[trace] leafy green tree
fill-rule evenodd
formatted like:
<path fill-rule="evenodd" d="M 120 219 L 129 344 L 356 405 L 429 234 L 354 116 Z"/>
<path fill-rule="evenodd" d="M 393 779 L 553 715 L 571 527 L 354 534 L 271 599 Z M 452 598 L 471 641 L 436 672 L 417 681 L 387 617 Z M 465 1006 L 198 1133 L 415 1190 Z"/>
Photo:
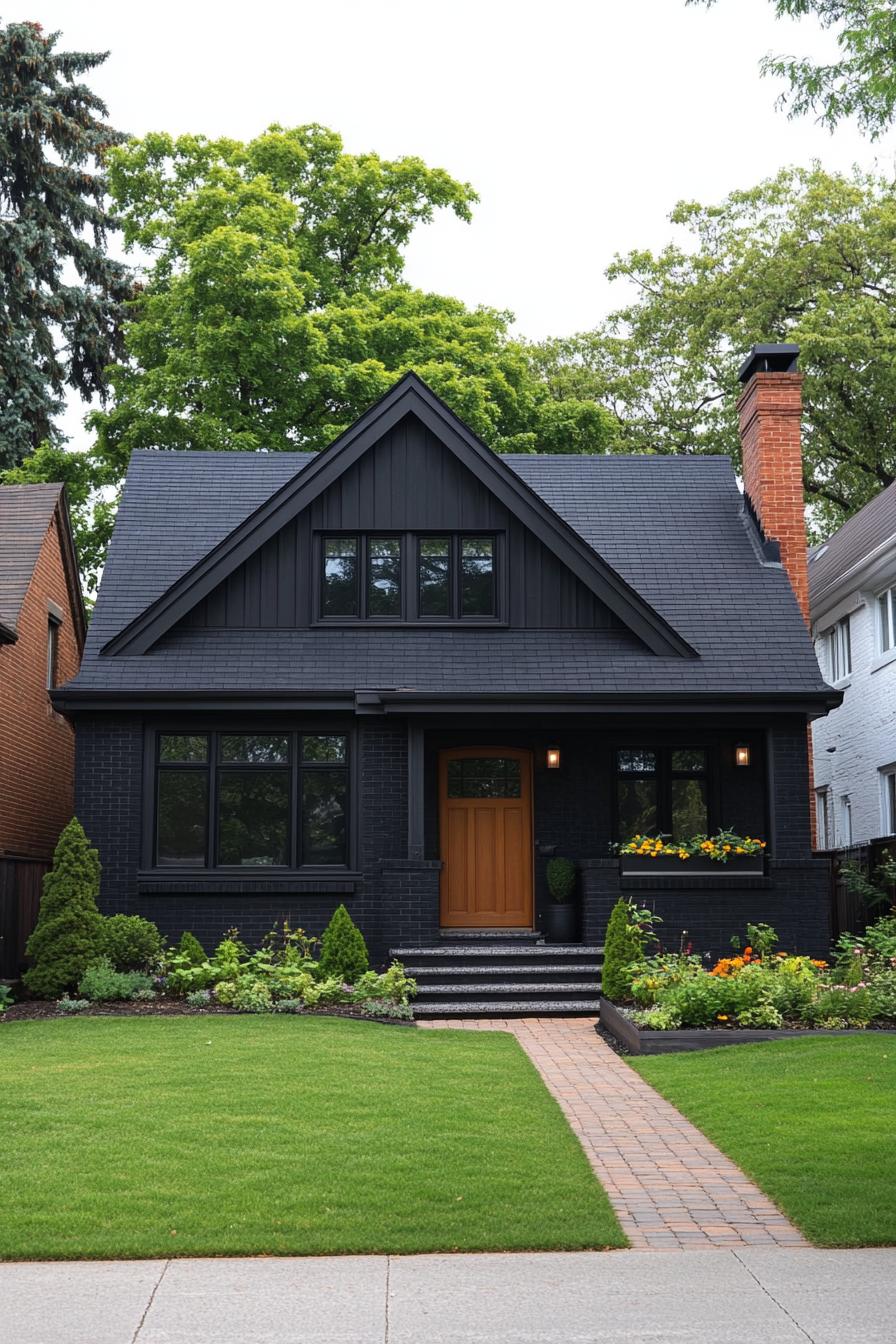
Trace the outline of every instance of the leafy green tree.
<path fill-rule="evenodd" d="M 128 268 L 106 256 L 106 236 L 116 223 L 106 209 L 106 180 L 100 167 L 108 148 L 124 138 L 103 121 L 108 109 L 79 77 L 106 60 L 106 54 L 56 51 L 58 34 L 44 35 L 38 23 L 19 22 L 0 27 L 0 386 L 0 468 L 21 462 L 45 440 L 57 446 L 61 439 L 53 421 L 63 408 L 65 388 L 75 389 L 85 400 L 106 395 L 105 367 L 123 354 L 121 331 L 122 304 L 132 291 Z"/>
<path fill-rule="evenodd" d="M 27 943 L 26 952 L 32 964 L 23 977 L 27 990 L 40 997 L 56 997 L 76 986 L 88 965 L 104 952 L 104 924 L 96 903 L 100 882 L 100 864 L 97 850 L 91 847 L 82 826 L 75 817 L 61 834 L 55 851 L 52 868 L 45 876 L 37 923 Z"/>
<path fill-rule="evenodd" d="M 319 962 L 320 974 L 324 977 L 337 977 L 350 984 L 354 984 L 369 968 L 369 959 L 366 944 L 362 934 L 351 918 L 344 904 L 339 904 L 322 936 L 321 952 Z"/>
<path fill-rule="evenodd" d="M 635 251 L 615 259 L 607 274 L 630 282 L 636 296 L 594 331 L 540 346 L 532 354 L 543 376 L 559 397 L 592 398 L 613 412 L 618 422 L 614 446 L 621 451 L 672 453 L 729 453 L 738 463 L 740 451 L 735 408 L 738 366 L 754 341 L 796 341 L 801 347 L 800 366 L 805 375 L 804 472 L 814 532 L 828 533 L 896 478 L 896 184 L 865 174 L 830 175 L 817 166 L 808 170 L 788 169 L 750 190 L 734 192 L 717 206 L 682 201 L 670 216 L 687 236 L 659 252 Z"/>
<path fill-rule="evenodd" d="M 891 0 L 770 0 L 778 18 L 815 17 L 822 27 L 835 33 L 839 54 L 837 59 L 824 64 L 791 56 L 766 56 L 761 63 L 762 74 L 787 79 L 790 88 L 777 101 L 793 117 L 816 113 L 818 121 L 832 131 L 843 118 L 855 116 L 860 127 L 875 140 L 889 128 L 896 114 L 896 9 Z M 718 0 L 686 0 L 686 4 L 715 5 Z"/>
<path fill-rule="evenodd" d="M 510 335 L 511 314 L 488 308 L 469 309 L 456 299 L 420 292 L 402 283 L 403 249 L 414 227 L 447 208 L 466 221 L 476 197 L 471 188 L 411 157 L 387 162 L 374 154 L 348 155 L 336 133 L 316 125 L 287 130 L 276 126 L 249 143 L 155 134 L 109 151 L 109 183 L 129 245 L 151 258 L 125 327 L 128 357 L 109 370 L 116 403 L 91 417 L 97 443 L 76 462 L 65 461 L 48 445 L 11 480 L 36 480 L 63 477 L 69 483 L 76 534 L 88 574 L 101 565 L 115 508 L 115 494 L 135 447 L 282 451 L 323 448 L 410 368 L 416 370 L 495 450 L 602 451 L 612 430 L 611 418 L 591 400 L 557 397 L 533 368 L 529 350 Z"/>

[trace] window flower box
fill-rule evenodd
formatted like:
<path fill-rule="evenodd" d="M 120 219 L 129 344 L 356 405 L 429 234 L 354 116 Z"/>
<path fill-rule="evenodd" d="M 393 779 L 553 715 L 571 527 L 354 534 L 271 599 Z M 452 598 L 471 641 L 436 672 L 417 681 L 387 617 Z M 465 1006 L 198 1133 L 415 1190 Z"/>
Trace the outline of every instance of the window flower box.
<path fill-rule="evenodd" d="M 765 872 L 765 853 L 735 856 L 723 864 L 704 856 L 691 856 L 682 861 L 677 855 L 658 854 L 654 857 L 637 854 L 620 854 L 620 872 L 622 876 L 640 876 L 666 877 L 672 875 L 685 879 L 696 876 L 711 876 L 723 882 L 726 878 L 750 876 L 763 876 Z"/>
<path fill-rule="evenodd" d="M 617 846 L 622 876 L 668 876 L 673 874 L 682 876 L 709 875 L 723 879 L 727 876 L 763 876 L 765 871 L 765 841 L 740 835 L 728 829 L 711 836 L 699 835 L 689 839 L 672 840 L 666 836 L 637 835 Z"/>

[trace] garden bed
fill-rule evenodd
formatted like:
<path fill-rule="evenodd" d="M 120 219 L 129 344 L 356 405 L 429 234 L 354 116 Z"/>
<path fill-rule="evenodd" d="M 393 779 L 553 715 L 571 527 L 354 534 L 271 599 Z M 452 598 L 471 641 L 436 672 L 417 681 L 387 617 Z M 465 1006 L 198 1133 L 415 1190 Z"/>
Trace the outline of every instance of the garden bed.
<path fill-rule="evenodd" d="M 896 1029 L 871 1027 L 863 1029 L 792 1028 L 757 1029 L 737 1027 L 727 1027 L 662 1030 L 652 1030 L 639 1027 L 625 1012 L 602 996 L 599 1009 L 599 1027 L 609 1034 L 632 1055 L 654 1055 L 711 1049 L 723 1046 L 742 1045 L 790 1039 L 802 1039 L 818 1037 L 867 1036 L 869 1032 L 896 1035 Z"/>
<path fill-rule="evenodd" d="M 151 1001 L 138 1001 L 98 1002 L 77 1014 L 61 1014 L 56 1000 L 34 1000 L 15 1003 L 0 1018 L 0 1023 L 40 1020 L 59 1020 L 65 1017 L 144 1017 L 167 1016 L 240 1016 L 238 1010 L 212 1001 L 206 1006 L 198 1007 L 191 1006 L 182 997 L 160 997 Z M 374 1016 L 350 1005 L 334 1005 L 316 1007 L 305 1007 L 300 1014 L 289 1015 L 348 1018 L 388 1025 L 415 1026 L 413 1020 Z"/>

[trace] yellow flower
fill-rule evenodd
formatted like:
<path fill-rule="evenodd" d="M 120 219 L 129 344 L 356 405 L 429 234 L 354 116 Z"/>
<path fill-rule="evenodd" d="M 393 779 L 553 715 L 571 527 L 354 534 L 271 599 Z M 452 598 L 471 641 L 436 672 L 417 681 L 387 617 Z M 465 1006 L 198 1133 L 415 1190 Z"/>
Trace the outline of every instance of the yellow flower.
<path fill-rule="evenodd" d="M 717 1021 L 725 1022 L 729 1020 L 728 1016 L 720 1013 L 717 1017 Z"/>

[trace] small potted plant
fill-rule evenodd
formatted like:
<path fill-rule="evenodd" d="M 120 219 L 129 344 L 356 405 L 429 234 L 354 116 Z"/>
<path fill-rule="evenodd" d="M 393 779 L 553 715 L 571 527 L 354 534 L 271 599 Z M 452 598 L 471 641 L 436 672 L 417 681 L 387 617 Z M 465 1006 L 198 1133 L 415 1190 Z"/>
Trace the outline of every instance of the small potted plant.
<path fill-rule="evenodd" d="M 547 883 L 550 900 L 545 910 L 545 933 L 547 941 L 557 943 L 575 941 L 577 937 L 577 912 L 574 901 L 576 878 L 576 868 L 572 860 L 562 857 L 556 857 L 549 860 L 546 871 Z"/>

